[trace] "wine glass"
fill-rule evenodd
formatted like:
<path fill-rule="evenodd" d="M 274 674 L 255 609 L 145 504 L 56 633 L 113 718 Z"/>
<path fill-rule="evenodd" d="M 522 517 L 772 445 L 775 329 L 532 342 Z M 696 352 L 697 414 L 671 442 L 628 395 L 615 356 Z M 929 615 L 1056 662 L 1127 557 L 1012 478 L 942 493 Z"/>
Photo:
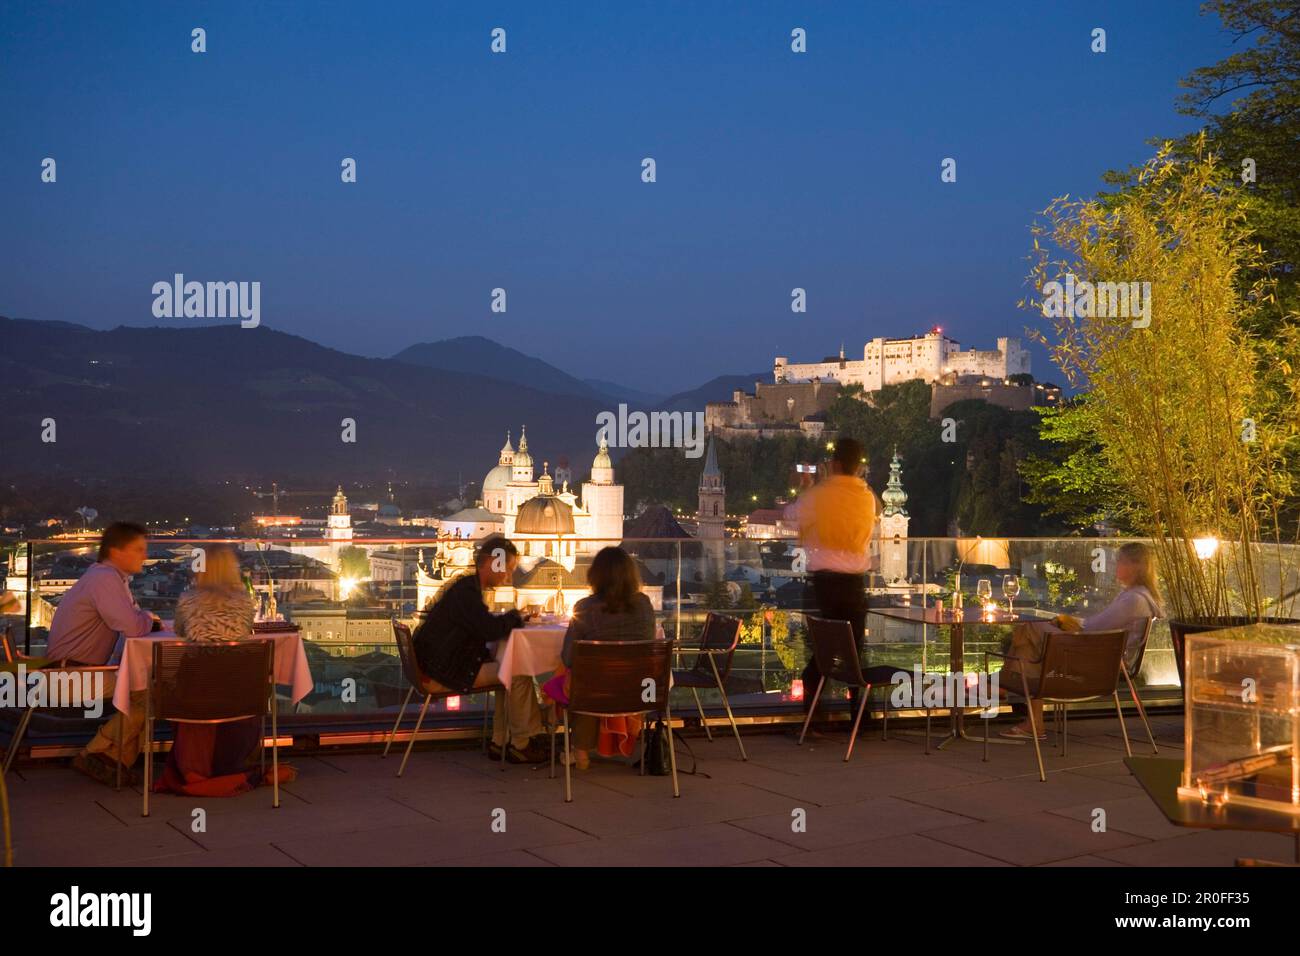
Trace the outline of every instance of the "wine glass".
<path fill-rule="evenodd" d="M 1020 590 L 1019 580 L 1017 575 L 1007 575 L 1003 577 L 1002 590 L 1004 595 L 1008 600 L 1008 604 L 1009 612 L 1014 614 L 1014 599 L 1019 594 Z"/>
<path fill-rule="evenodd" d="M 977 582 L 977 593 L 982 609 L 988 605 L 991 601 L 992 589 L 991 580 L 982 578 Z"/>

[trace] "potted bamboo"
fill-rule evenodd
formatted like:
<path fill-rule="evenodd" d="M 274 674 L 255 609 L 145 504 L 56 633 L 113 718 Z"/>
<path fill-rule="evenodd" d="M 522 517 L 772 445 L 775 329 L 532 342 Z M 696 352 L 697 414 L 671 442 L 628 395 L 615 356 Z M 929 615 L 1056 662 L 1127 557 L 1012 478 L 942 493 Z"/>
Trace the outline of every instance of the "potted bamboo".
<path fill-rule="evenodd" d="M 1043 315 L 1045 332 L 1030 329 L 1081 396 L 1065 413 L 1094 440 L 1098 455 L 1126 496 L 1115 504 L 1118 517 L 1150 537 L 1157 552 L 1181 679 L 1184 634 L 1269 619 L 1289 621 L 1297 582 L 1294 490 L 1299 456 L 1300 353 L 1295 314 L 1281 314 L 1261 248 L 1251 240 L 1240 190 L 1211 155 L 1177 163 L 1166 145 L 1125 190 L 1093 200 L 1055 199 L 1035 226 L 1030 284 L 1035 291 L 1023 304 Z"/>

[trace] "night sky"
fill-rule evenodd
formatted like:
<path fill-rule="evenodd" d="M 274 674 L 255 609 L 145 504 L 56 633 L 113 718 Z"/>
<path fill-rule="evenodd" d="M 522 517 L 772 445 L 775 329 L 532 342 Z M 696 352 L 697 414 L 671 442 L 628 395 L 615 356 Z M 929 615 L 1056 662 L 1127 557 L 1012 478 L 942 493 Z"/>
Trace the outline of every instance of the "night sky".
<path fill-rule="evenodd" d="M 968 346 L 990 347 L 996 335 L 1021 335 L 1031 316 L 1019 311 L 1032 217 L 1056 195 L 1097 192 L 1102 171 L 1146 159 L 1149 139 L 1194 128 L 1173 109 L 1180 77 L 1229 53 L 1229 36 L 1191 0 L 1126 2 L 782 3 L 421 3 L 0 3 L 0 314 L 91 325 L 153 325 L 151 285 L 181 271 L 188 279 L 261 281 L 263 324 L 361 355 L 388 356 L 413 343 L 469 334 L 485 335 L 583 375 L 664 393 L 720 375 L 768 368 L 775 353 L 807 362 L 878 335 L 903 337 L 937 324 Z M 808 289 L 808 314 L 790 313 L 790 289 Z M 507 288 L 507 314 L 489 312 L 490 290 Z M 492 28 L 507 30 L 507 54 L 489 52 Z M 790 52 L 792 28 L 807 29 L 808 53 Z M 358 183 L 340 182 L 342 158 L 357 159 Z M 57 184 L 40 182 L 42 158 L 57 159 Z M 939 182 L 943 158 L 957 158 L 957 183 Z M 207 53 L 191 53 L 191 28 L 207 29 Z M 1090 31 L 1107 29 L 1107 53 L 1092 54 Z M 641 183 L 641 160 L 655 158 L 658 182 Z M 1041 351 L 1034 371 L 1052 378 Z"/>

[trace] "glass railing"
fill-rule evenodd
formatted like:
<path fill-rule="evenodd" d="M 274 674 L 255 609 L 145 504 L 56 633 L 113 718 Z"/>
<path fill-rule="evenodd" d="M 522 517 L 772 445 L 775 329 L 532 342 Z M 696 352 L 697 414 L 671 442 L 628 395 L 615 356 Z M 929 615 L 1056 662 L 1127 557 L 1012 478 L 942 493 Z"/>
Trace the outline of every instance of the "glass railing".
<path fill-rule="evenodd" d="M 130 584 L 139 605 L 168 620 L 205 548 L 233 546 L 261 618 L 291 620 L 301 631 L 315 683 L 314 691 L 290 710 L 303 717 L 364 723 L 395 712 L 407 690 L 391 633 L 393 619 L 418 627 L 424 608 L 447 582 L 470 568 L 473 541 L 455 538 L 289 538 L 191 539 L 157 536 L 149 540 L 149 561 Z M 491 595 L 497 606 L 532 607 L 564 615 L 586 593 L 585 570 L 596 550 L 619 544 L 637 560 L 645 588 L 665 633 L 687 645 L 698 638 L 709 611 L 739 616 L 744 624 L 727 689 L 736 712 L 751 716 L 797 710 L 804 691 L 799 677 L 807 657 L 805 615 L 815 609 L 806 593 L 803 555 L 794 540 L 733 538 L 715 540 L 665 538 L 607 540 L 520 536 L 513 539 L 522 556 L 512 584 Z M 988 598 L 1005 607 L 1004 581 L 1010 576 L 1018 586 L 1014 608 L 1047 618 L 1062 612 L 1086 617 L 1105 606 L 1121 590 L 1114 577 L 1116 551 L 1127 539 L 907 538 L 873 543 L 869 593 L 867 663 L 948 670 L 950 628 L 896 620 L 877 613 L 886 606 L 932 606 L 937 599 L 951 606 L 958 583 L 967 607 L 981 600 L 981 582 L 988 581 Z M 95 560 L 96 539 L 87 538 L 0 542 L 0 568 L 7 571 L 6 587 L 16 601 L 0 620 L 20 652 L 41 655 L 60 598 Z M 1178 699 L 1178 679 L 1166 621 L 1156 622 L 1137 683 L 1143 696 L 1154 702 Z M 1267 575 L 1279 614 L 1286 608 L 1290 589 L 1300 588 L 1300 551 L 1293 546 L 1269 551 Z M 1011 632 L 1007 625 L 965 625 L 965 670 L 982 669 L 984 649 L 999 649 Z M 438 721 L 480 711 L 482 697 L 444 700 L 430 708 Z M 717 693 L 703 694 L 706 705 L 718 704 Z M 677 709 L 694 710 L 689 694 Z"/>

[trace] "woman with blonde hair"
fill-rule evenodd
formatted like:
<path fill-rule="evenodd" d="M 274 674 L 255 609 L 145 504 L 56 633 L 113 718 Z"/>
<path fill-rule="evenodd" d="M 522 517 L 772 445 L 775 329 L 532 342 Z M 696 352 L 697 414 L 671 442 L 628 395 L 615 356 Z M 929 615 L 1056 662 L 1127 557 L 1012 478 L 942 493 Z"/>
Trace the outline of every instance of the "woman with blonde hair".
<path fill-rule="evenodd" d="M 1049 622 L 1016 626 L 1011 652 L 1025 662 L 1009 662 L 1007 676 L 1022 671 L 1031 678 L 1039 676 L 1042 667 L 1033 661 L 1042 656 L 1043 635 L 1051 631 L 1090 632 L 1122 630 L 1126 631 L 1125 662 L 1131 662 L 1150 620 L 1163 615 L 1157 582 L 1154 551 L 1149 545 L 1132 541 L 1119 548 L 1114 575 L 1123 589 L 1104 609 L 1085 618 L 1058 615 Z M 1027 716 L 1024 721 L 999 735 L 1013 739 L 1031 739 L 1030 721 Z M 1040 739 L 1046 736 L 1042 713 L 1042 702 L 1035 699 L 1030 702 Z M 1009 685 L 1013 690 L 1017 684 L 1013 679 Z"/>
<path fill-rule="evenodd" d="M 174 624 L 177 636 L 194 642 L 223 642 L 243 639 L 250 636 L 253 630 L 254 610 L 252 600 L 243 585 L 237 555 L 231 547 L 219 546 L 203 550 L 203 568 L 195 573 L 195 586 L 183 593 L 177 601 Z"/>

